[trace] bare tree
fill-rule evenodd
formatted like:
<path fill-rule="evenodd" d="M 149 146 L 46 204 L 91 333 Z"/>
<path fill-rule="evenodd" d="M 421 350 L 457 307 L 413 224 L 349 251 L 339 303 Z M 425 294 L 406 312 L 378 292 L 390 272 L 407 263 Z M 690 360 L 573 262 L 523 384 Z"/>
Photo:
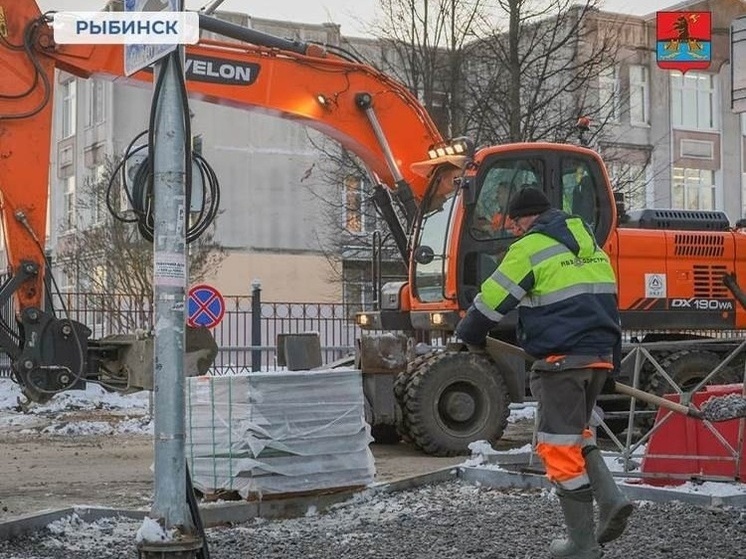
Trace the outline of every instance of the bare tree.
<path fill-rule="evenodd" d="M 406 268 L 391 237 L 386 225 L 378 214 L 373 200 L 375 184 L 367 169 L 356 156 L 329 139 L 308 136 L 310 143 L 324 155 L 313 167 L 317 185 L 334 185 L 331 196 L 328 188 L 308 186 L 308 190 L 321 201 L 322 213 L 321 219 L 328 232 L 324 239 L 319 239 L 319 245 L 329 263 L 329 281 L 343 285 L 344 301 L 351 304 L 351 310 L 355 310 L 358 303 L 372 303 L 377 292 L 371 282 L 372 278 L 382 282 L 405 279 Z"/>
<path fill-rule="evenodd" d="M 465 45 L 474 38 L 475 26 L 488 8 L 486 0 L 473 0 L 469 2 L 454 0 L 380 0 L 380 6 L 383 17 L 371 27 L 372 34 L 378 38 L 385 53 L 381 65 L 381 70 L 394 76 L 416 94 L 445 137 L 463 134 L 463 81 Z"/>
<path fill-rule="evenodd" d="M 588 116 L 593 122 L 589 140 L 596 143 L 603 139 L 611 141 L 624 101 L 617 64 L 618 28 L 598 17 L 600 0 L 472 0 L 466 3 L 455 0 L 380 0 L 381 16 L 370 29 L 377 38 L 375 45 L 369 42 L 359 45 L 350 39 L 345 46 L 403 83 L 416 94 L 445 137 L 468 135 L 479 145 L 518 141 L 571 141 L 577 133 L 576 126 L 579 116 Z M 351 208 L 346 197 L 340 194 L 329 204 L 331 228 L 340 228 L 341 260 L 350 254 L 349 247 L 361 244 L 370 252 L 370 237 L 349 238 L 344 216 L 351 211 L 365 212 L 363 207 Z M 321 147 L 328 167 L 327 178 L 344 191 L 347 177 L 366 177 L 359 167 L 351 166 L 346 154 Z M 627 172 L 623 180 L 637 184 L 639 177 L 631 178 Z"/>
<path fill-rule="evenodd" d="M 86 179 L 76 193 L 74 218 L 68 218 L 60 235 L 56 263 L 68 278 L 73 278 L 79 292 L 85 292 L 87 300 L 81 303 L 90 311 L 104 313 L 112 332 L 125 332 L 140 328 L 149 330 L 153 303 L 153 245 L 141 237 L 135 224 L 117 219 L 107 210 L 107 193 L 110 200 L 119 201 L 121 182 L 115 174 L 119 161 L 108 157 L 104 163 L 102 173 L 95 179 Z M 189 246 L 189 282 L 199 282 L 208 271 L 215 271 L 225 257 L 225 250 L 214 240 L 214 224 L 204 235 Z"/>
<path fill-rule="evenodd" d="M 478 38 L 467 45 L 465 55 L 471 69 L 466 75 L 467 98 L 471 100 L 467 116 L 467 131 L 480 143 L 492 143 L 526 141 L 569 141 L 575 133 L 575 124 L 580 116 L 590 117 L 595 124 L 592 134 L 600 134 L 607 123 L 614 121 L 620 109 L 617 72 L 615 55 L 618 49 L 618 30 L 600 24 L 597 16 L 600 0 L 497 0 L 498 13 L 481 19 L 476 25 Z"/>

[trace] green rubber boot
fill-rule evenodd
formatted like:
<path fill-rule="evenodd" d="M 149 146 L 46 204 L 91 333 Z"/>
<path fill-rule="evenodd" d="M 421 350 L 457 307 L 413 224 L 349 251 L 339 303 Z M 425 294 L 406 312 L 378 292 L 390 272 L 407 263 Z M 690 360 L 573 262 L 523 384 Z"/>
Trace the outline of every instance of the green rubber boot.
<path fill-rule="evenodd" d="M 583 449 L 587 472 L 590 480 L 594 497 L 598 503 L 599 511 L 599 520 L 596 535 L 597 542 L 601 544 L 609 542 L 621 536 L 626 529 L 627 521 L 634 509 L 633 505 L 620 490 L 604 461 L 599 450 L 596 446 L 590 446 Z"/>
<path fill-rule="evenodd" d="M 602 552 L 596 540 L 594 528 L 593 494 L 590 487 L 586 487 L 572 491 L 558 489 L 557 491 L 564 517 L 567 531 L 567 537 L 563 539 L 555 539 L 550 546 L 550 555 L 555 558 L 590 559 L 597 559 L 602 557 Z"/>

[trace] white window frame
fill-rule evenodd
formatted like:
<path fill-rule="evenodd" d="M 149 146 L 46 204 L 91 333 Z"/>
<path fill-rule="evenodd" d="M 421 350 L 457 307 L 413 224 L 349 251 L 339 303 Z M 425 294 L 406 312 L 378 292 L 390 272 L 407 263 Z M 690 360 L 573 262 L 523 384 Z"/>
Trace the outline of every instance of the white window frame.
<path fill-rule="evenodd" d="M 105 122 L 105 105 L 104 82 L 98 79 L 90 78 L 87 83 L 87 98 L 86 127 L 90 127 Z"/>
<path fill-rule="evenodd" d="M 356 309 L 361 309 L 370 308 L 374 300 L 373 286 L 371 285 L 370 280 L 365 279 L 362 275 L 355 274 L 353 278 L 347 277 L 343 287 L 343 299 L 345 304 Z"/>
<path fill-rule="evenodd" d="M 365 177 L 357 175 L 349 175 L 343 180 L 342 187 L 342 226 L 345 231 L 353 235 L 363 235 L 368 233 L 375 229 L 376 225 L 376 217 L 370 214 L 370 207 L 368 182 Z"/>
<path fill-rule="evenodd" d="M 620 119 L 620 89 L 619 68 L 616 64 L 603 69 L 599 73 L 599 111 L 602 122 L 611 122 L 618 123 Z"/>
<path fill-rule="evenodd" d="M 76 282 L 72 276 L 61 269 L 56 273 L 59 278 L 59 289 L 61 294 L 67 294 L 74 293 L 76 289 Z"/>
<path fill-rule="evenodd" d="M 716 180 L 714 171 L 702 169 L 675 167 L 672 169 L 671 194 L 672 206 L 677 209 L 698 210 L 717 210 L 716 187 Z M 710 203 L 702 204 L 703 195 L 708 195 Z"/>
<path fill-rule="evenodd" d="M 710 73 L 690 71 L 684 74 L 678 71 L 671 71 L 671 119 L 672 127 L 678 129 L 709 131 L 718 131 L 720 125 L 719 118 L 720 108 L 718 76 Z"/>
<path fill-rule="evenodd" d="M 630 112 L 630 124 L 634 126 L 650 126 L 650 120 L 649 80 L 649 70 L 647 66 L 643 65 L 629 65 L 630 92 L 629 96 Z"/>
<path fill-rule="evenodd" d="M 103 186 L 102 183 L 105 176 L 106 169 L 104 164 L 99 164 L 89 169 L 88 182 L 88 188 L 91 197 L 90 202 L 91 225 L 103 223 L 106 210 L 105 198 L 106 194 L 104 188 L 96 188 L 96 185 Z"/>
<path fill-rule="evenodd" d="M 64 231 L 71 231 L 76 229 L 77 222 L 76 193 L 76 175 L 71 175 L 64 179 L 63 180 L 63 207 L 62 223 Z"/>
<path fill-rule="evenodd" d="M 647 207 L 648 187 L 648 168 L 641 165 L 616 162 L 609 165 L 608 168 L 611 182 L 615 189 L 619 189 L 625 196 L 626 210 L 632 210 L 643 209 Z"/>
<path fill-rule="evenodd" d="M 76 131 L 77 108 L 76 95 L 76 80 L 72 79 L 61 84 L 62 90 L 61 135 L 63 139 L 75 135 Z"/>

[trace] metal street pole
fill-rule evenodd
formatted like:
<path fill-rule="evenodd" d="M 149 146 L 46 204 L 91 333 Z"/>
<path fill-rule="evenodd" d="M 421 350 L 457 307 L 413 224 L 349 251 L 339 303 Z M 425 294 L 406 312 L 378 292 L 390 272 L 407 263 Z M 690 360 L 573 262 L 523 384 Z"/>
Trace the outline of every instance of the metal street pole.
<path fill-rule="evenodd" d="M 187 499 L 185 451 L 185 386 L 184 363 L 185 339 L 185 297 L 187 281 L 186 222 L 186 155 L 187 143 L 185 123 L 189 113 L 182 96 L 182 65 L 178 63 L 183 57 L 183 45 L 157 64 L 156 82 L 162 77 L 160 88 L 155 87 L 153 101 L 156 105 L 152 152 L 153 161 L 154 231 L 153 235 L 154 267 L 153 279 L 155 306 L 154 329 L 154 501 L 149 517 L 158 521 L 167 536 L 163 542 L 141 542 L 139 546 L 141 557 L 151 558 L 171 556 L 181 558 L 195 557 L 202 544 L 189 511 Z M 183 0 L 179 4 L 183 10 Z"/>

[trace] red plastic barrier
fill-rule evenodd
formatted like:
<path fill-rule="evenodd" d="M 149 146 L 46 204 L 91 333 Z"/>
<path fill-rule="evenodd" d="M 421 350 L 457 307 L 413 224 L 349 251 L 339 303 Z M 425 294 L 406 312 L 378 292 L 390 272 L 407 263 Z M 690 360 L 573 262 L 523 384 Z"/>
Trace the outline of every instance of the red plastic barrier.
<path fill-rule="evenodd" d="M 735 452 L 735 454 L 722 443 L 702 421 L 674 413 L 658 427 L 649 440 L 641 466 L 642 474 L 686 474 L 692 477 L 708 475 L 726 477 L 746 483 L 746 457 L 744 453 L 744 441 L 738 441 L 741 419 L 713 423 L 709 425 L 720 434 Z M 692 402 L 698 408 L 711 397 L 724 396 L 731 394 L 743 395 L 743 384 L 710 385 L 692 396 Z M 657 477 L 643 477 L 644 482 L 653 485 L 680 485 L 687 480 L 655 476 Z M 656 427 L 670 411 L 660 408 L 656 416 Z M 666 394 L 665 398 L 679 403 L 678 394 Z M 655 455 L 675 455 L 681 458 L 660 458 Z M 740 455 L 740 464 L 736 463 Z M 724 458 L 713 460 L 712 457 Z"/>

